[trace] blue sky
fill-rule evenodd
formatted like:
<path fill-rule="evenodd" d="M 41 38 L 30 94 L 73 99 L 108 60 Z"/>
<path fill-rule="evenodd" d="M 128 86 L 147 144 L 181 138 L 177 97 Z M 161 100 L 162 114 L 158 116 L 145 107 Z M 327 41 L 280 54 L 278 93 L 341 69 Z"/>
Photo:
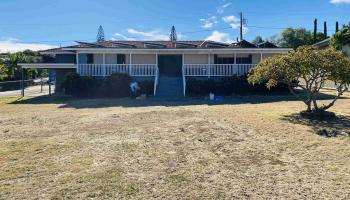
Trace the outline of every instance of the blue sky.
<path fill-rule="evenodd" d="M 25 48 L 38 49 L 44 49 L 57 46 L 73 44 L 75 40 L 86 41 L 95 41 L 97 30 L 100 24 L 104 27 L 106 39 L 153 40 L 160 40 L 167 39 L 171 26 L 175 25 L 180 40 L 199 40 L 208 39 L 226 42 L 232 42 L 239 36 L 238 23 L 238 13 L 242 11 L 247 21 L 247 27 L 245 27 L 245 39 L 250 40 L 259 35 L 265 38 L 280 33 L 282 28 L 289 27 L 305 27 L 312 30 L 314 17 L 319 19 L 319 31 L 323 31 L 323 20 L 328 22 L 329 34 L 333 34 L 337 20 L 342 24 L 348 24 L 350 20 L 350 0 L 224 0 L 53 0 L 0 0 L 0 52 L 21 50 Z"/>

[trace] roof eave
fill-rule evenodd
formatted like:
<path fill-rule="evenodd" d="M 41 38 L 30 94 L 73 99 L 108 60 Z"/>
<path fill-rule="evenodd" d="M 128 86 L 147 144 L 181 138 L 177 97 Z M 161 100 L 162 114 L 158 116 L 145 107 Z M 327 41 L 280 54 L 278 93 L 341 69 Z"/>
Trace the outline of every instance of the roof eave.
<path fill-rule="evenodd" d="M 158 51 L 165 51 L 163 52 L 170 51 L 180 51 L 178 52 L 187 51 L 206 51 L 204 52 L 211 51 L 251 51 L 255 52 L 259 51 L 263 52 L 265 51 L 269 51 L 284 52 L 293 51 L 293 49 L 291 48 L 160 48 L 144 49 L 140 49 L 120 48 L 63 48 L 63 50 L 72 51 L 123 51 L 132 51 L 137 52 Z"/>

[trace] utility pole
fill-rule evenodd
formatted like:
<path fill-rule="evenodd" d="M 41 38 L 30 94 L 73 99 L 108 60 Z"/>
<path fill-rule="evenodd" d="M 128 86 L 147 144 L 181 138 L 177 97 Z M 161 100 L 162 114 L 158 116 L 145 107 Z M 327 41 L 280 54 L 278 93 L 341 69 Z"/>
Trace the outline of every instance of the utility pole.
<path fill-rule="evenodd" d="M 239 15 L 240 15 L 240 41 L 244 40 L 243 39 L 243 36 L 244 26 L 248 25 L 247 24 L 247 20 L 243 17 L 243 13 L 241 11 Z"/>
<path fill-rule="evenodd" d="M 244 13 L 240 12 L 240 41 L 244 40 L 243 39 L 243 14 Z"/>

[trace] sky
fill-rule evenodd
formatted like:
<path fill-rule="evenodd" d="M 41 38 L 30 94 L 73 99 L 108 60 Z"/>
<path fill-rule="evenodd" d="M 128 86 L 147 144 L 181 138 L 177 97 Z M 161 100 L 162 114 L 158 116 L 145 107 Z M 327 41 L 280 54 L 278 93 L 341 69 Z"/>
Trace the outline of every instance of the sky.
<path fill-rule="evenodd" d="M 172 24 L 176 27 L 178 40 L 211 40 L 230 43 L 234 42 L 239 36 L 239 13 L 242 12 L 246 22 L 244 29 L 244 39 L 250 41 L 259 35 L 265 38 L 278 35 L 285 27 L 303 27 L 313 30 L 313 20 L 317 17 L 319 24 L 319 31 L 323 32 L 323 22 L 327 21 L 330 36 L 334 33 L 336 20 L 341 24 L 348 24 L 350 20 L 350 0 L 222 0 L 29 0 L 0 0 L 0 52 L 13 52 L 26 49 L 39 50 L 74 44 L 74 41 L 95 41 L 99 25 L 103 26 L 105 33 L 105 38 L 109 40 L 168 40 Z"/>

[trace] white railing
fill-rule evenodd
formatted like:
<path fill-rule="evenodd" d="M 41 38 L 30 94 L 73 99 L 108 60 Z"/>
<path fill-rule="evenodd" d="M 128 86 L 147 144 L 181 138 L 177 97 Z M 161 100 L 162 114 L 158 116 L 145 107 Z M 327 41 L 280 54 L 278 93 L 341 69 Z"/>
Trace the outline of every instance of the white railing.
<path fill-rule="evenodd" d="M 183 72 L 184 76 L 209 76 L 207 77 L 214 76 L 225 76 L 240 75 L 244 75 L 248 73 L 250 69 L 256 66 L 256 64 L 185 64 L 183 67 Z"/>
<path fill-rule="evenodd" d="M 77 72 L 82 76 L 109 76 L 114 73 L 125 73 L 130 75 L 131 76 L 156 76 L 157 66 L 153 64 L 101 64 L 79 64 L 78 67 Z"/>

